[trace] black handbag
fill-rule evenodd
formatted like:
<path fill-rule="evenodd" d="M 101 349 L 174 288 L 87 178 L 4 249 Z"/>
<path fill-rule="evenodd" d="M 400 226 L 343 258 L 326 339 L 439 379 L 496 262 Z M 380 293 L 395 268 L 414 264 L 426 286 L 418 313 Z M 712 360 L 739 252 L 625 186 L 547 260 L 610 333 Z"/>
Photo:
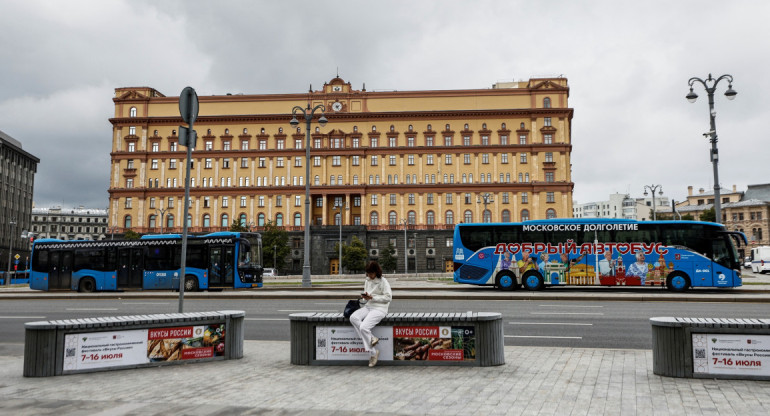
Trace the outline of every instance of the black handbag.
<path fill-rule="evenodd" d="M 344 317 L 349 319 L 352 314 L 357 311 L 361 307 L 358 299 L 354 300 L 349 300 L 346 305 L 343 313 Z"/>

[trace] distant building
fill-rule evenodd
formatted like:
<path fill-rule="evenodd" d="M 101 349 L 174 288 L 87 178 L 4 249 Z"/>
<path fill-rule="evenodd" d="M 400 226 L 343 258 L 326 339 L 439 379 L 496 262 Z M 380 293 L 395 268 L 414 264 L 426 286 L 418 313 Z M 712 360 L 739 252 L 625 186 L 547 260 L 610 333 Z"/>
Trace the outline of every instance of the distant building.
<path fill-rule="evenodd" d="M 106 209 L 80 208 L 64 209 L 60 207 L 44 208 L 32 208 L 32 215 L 31 230 L 37 238 L 51 238 L 65 240 L 103 240 L 108 234 L 107 220 L 108 214 Z"/>
<path fill-rule="evenodd" d="M 22 149 L 22 144 L 0 130 L 0 271 L 12 270 L 16 255 L 19 255 L 19 269 L 25 266 L 30 250 L 29 240 L 21 237 L 22 233 L 30 229 L 30 215 L 33 203 L 34 175 L 40 160 L 36 157 Z M 12 247 L 12 253 L 8 253 Z"/>
<path fill-rule="evenodd" d="M 652 207 L 653 201 L 652 197 L 638 198 L 632 198 L 626 194 L 615 193 L 609 195 L 609 200 L 579 204 L 576 202 L 573 203 L 573 218 L 607 218 L 630 219 L 642 221 L 653 219 L 652 212 Z M 654 202 L 657 207 L 657 212 L 664 212 L 669 203 L 668 197 L 656 197 Z"/>

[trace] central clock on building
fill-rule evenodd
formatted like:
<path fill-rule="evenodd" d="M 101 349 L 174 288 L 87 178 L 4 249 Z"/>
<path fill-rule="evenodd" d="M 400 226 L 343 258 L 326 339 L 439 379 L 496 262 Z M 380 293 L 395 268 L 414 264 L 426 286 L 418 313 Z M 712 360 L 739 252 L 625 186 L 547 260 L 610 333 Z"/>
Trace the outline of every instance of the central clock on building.
<path fill-rule="evenodd" d="M 332 110 L 336 112 L 341 110 L 342 108 L 343 107 L 341 102 L 334 102 L 331 107 L 332 107 Z"/>

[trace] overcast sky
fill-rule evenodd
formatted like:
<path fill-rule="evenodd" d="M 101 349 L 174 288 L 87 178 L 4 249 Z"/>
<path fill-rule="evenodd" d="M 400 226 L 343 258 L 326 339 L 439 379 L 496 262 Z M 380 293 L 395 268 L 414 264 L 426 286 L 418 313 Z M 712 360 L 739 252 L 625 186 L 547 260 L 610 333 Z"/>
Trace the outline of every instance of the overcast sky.
<path fill-rule="evenodd" d="M 770 120 L 770 1 L 665 0 L 632 1 L 518 0 L 484 1 L 227 1 L 0 0 L 0 52 L 0 130 L 21 142 L 24 150 L 40 158 L 33 197 L 37 208 L 49 206 L 107 208 L 113 101 L 115 87 L 151 86 L 169 97 L 192 85 L 200 95 L 235 93 L 304 93 L 310 83 L 317 89 L 337 74 L 359 90 L 365 82 L 367 90 L 427 90 L 489 88 L 495 82 L 564 75 L 570 86 L 569 106 L 574 108 L 572 168 L 575 201 L 581 203 L 608 199 L 609 194 L 618 192 L 641 198 L 645 185 L 660 184 L 668 198 L 685 199 L 688 187 L 713 189 L 709 141 L 702 135 L 709 130 L 708 97 L 701 84 L 694 89 L 700 97 L 694 105 L 686 100 L 688 78 L 732 74 L 738 95 L 732 102 L 723 97 L 728 83 L 720 81 L 715 96 L 720 156 L 719 174 L 722 187 L 745 190 L 747 184 L 770 183 L 770 149 L 764 128 Z"/>

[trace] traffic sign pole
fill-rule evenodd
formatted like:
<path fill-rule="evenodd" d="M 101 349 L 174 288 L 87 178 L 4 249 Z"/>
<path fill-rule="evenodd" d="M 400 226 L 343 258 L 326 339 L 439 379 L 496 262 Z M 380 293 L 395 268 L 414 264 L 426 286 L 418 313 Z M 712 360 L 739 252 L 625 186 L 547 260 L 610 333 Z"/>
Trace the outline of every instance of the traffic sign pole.
<path fill-rule="evenodd" d="M 189 205 L 191 165 L 191 153 L 196 143 L 196 134 L 193 128 L 198 115 L 199 102 L 197 94 L 194 89 L 190 87 L 185 87 L 180 95 L 179 104 L 180 114 L 185 122 L 189 124 L 189 128 L 185 128 L 186 132 L 186 140 L 181 144 L 183 127 L 180 127 L 180 144 L 187 146 L 186 171 L 183 224 L 181 263 L 181 272 L 179 278 L 179 305 L 178 312 L 183 313 L 185 281 L 186 281 L 186 267 Z"/>

